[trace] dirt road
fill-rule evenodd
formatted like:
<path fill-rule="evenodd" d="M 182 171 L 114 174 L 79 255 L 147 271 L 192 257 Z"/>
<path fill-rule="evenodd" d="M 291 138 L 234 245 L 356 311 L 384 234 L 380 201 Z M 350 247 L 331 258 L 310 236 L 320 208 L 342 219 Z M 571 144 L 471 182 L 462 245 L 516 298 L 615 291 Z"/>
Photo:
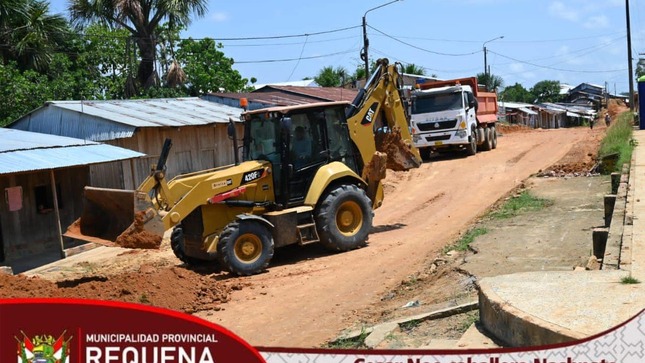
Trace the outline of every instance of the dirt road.
<path fill-rule="evenodd" d="M 335 336 L 344 328 L 351 325 L 361 315 L 369 314 L 370 309 L 384 294 L 410 275 L 419 270 L 447 243 L 466 228 L 472 220 L 486 211 L 488 207 L 530 175 L 547 168 L 562 158 L 573 145 L 591 137 L 592 131 L 583 128 L 510 133 L 499 138 L 498 149 L 473 156 L 436 159 L 411 172 L 388 173 L 385 202 L 376 212 L 374 230 L 366 248 L 346 253 L 331 255 L 314 245 L 279 250 L 268 273 L 241 279 L 246 288 L 232 292 L 230 303 L 222 305 L 222 310 L 214 312 L 201 312 L 196 315 L 220 324 L 238 334 L 252 345 L 262 347 L 316 347 Z"/>
<path fill-rule="evenodd" d="M 410 172 L 389 173 L 386 182 L 386 198 L 382 207 L 375 212 L 374 229 L 367 247 L 346 253 L 331 254 L 315 244 L 303 247 L 292 246 L 277 250 L 267 273 L 245 278 L 230 278 L 227 274 L 207 268 L 191 269 L 183 265 L 174 257 L 166 239 L 159 250 L 136 250 L 102 247 L 29 272 L 31 277 L 0 275 L 0 297 L 75 297 L 125 301 L 153 305 L 195 314 L 230 329 L 256 347 L 319 347 L 343 330 L 363 322 L 377 322 L 402 305 L 401 299 L 412 298 L 422 290 L 425 304 L 437 304 L 472 291 L 457 272 L 438 273 L 425 280 L 414 277 L 428 268 L 439 251 L 499 199 L 529 176 L 559 162 L 565 154 L 574 159 L 566 162 L 582 162 L 583 171 L 594 153 L 588 146 L 597 143 L 605 128 L 552 130 L 530 130 L 508 133 L 500 137 L 498 149 L 473 156 L 435 159 Z M 393 299 L 391 291 L 403 292 Z M 415 280 L 414 287 L 406 283 Z"/>

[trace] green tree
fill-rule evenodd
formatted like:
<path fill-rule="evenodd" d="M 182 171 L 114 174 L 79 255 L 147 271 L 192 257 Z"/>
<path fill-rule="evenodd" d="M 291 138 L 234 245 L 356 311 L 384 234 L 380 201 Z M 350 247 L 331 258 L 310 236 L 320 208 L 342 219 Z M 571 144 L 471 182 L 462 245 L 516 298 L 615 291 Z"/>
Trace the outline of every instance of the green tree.
<path fill-rule="evenodd" d="M 341 67 L 334 68 L 333 66 L 328 66 L 320 70 L 318 74 L 314 79 L 319 86 L 324 87 L 337 87 L 341 86 L 343 82 L 349 80 L 350 78 L 345 68 Z"/>
<path fill-rule="evenodd" d="M 182 40 L 179 45 L 176 54 L 177 59 L 182 66 L 186 76 L 186 88 L 188 93 L 193 96 L 198 96 L 210 92 L 216 92 L 221 89 L 230 92 L 235 92 L 244 90 L 247 85 L 248 80 L 242 77 L 239 72 L 233 69 L 234 59 L 225 57 L 223 52 L 218 49 L 224 48 L 221 43 L 217 43 L 212 39 L 207 38 L 199 41 L 190 39 Z"/>
<path fill-rule="evenodd" d="M 15 0 L 9 0 L 0 7 L 0 41 L 4 45 L 0 47 L 4 64 L 15 60 L 19 68 L 23 70 L 30 69 L 41 71 L 46 70 L 55 52 L 57 52 L 69 37 L 71 32 L 68 22 L 62 15 L 53 15 L 49 13 L 49 2 L 34 0 L 28 0 L 23 2 Z"/>
<path fill-rule="evenodd" d="M 645 75 L 645 58 L 639 58 L 635 72 L 636 77 L 637 79 L 644 75 Z"/>
<path fill-rule="evenodd" d="M 199 17 L 204 16 L 207 10 L 207 0 L 71 0 L 70 11 L 72 20 L 81 24 L 85 24 L 97 21 L 102 22 L 116 28 L 126 29 L 131 35 L 139 50 L 140 60 L 137 73 L 137 80 L 139 85 L 148 88 L 158 85 L 159 77 L 155 71 L 156 49 L 159 28 L 163 20 L 167 20 L 170 28 L 181 27 L 190 24 L 192 15 Z"/>
<path fill-rule="evenodd" d="M 488 73 L 478 73 L 476 77 L 477 77 L 478 83 L 485 85 L 486 89 L 490 91 L 495 91 L 504 85 L 503 79 L 499 76 Z"/>
<path fill-rule="evenodd" d="M 560 94 L 561 89 L 559 81 L 551 80 L 544 80 L 539 82 L 538 82 L 532 87 L 530 91 L 533 95 L 537 102 L 557 102 L 561 101 L 563 97 Z"/>
<path fill-rule="evenodd" d="M 403 73 L 418 75 L 425 76 L 426 74 L 425 69 L 412 63 L 407 63 L 403 68 Z"/>
<path fill-rule="evenodd" d="M 504 89 L 500 94 L 500 99 L 503 99 L 504 101 L 517 102 L 532 103 L 535 99 L 533 95 L 530 91 L 526 89 L 519 83 L 515 83 L 513 86 L 509 86 Z"/>

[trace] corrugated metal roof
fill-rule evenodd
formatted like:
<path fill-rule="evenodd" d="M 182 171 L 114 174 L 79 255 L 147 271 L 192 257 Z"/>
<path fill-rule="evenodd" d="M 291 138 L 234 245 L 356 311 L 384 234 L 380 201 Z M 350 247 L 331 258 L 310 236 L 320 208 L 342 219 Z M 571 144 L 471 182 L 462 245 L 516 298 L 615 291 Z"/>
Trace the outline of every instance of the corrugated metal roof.
<path fill-rule="evenodd" d="M 66 167 L 108 162 L 140 157 L 145 155 L 134 151 L 122 148 L 79 139 L 30 132 L 12 129 L 0 128 L 0 138 L 2 142 L 0 146 L 0 174 L 4 174 L 31 171 L 54 169 Z"/>
<path fill-rule="evenodd" d="M 320 99 L 322 101 L 353 101 L 359 90 L 353 89 L 347 89 L 340 87 L 307 87 L 285 86 L 268 86 L 264 89 L 270 88 L 301 94 Z M 258 93 L 257 91 L 253 93 Z"/>
<path fill-rule="evenodd" d="M 523 112 L 530 115 L 537 115 L 538 113 L 532 110 L 528 109 L 524 107 L 519 107 L 518 109 Z"/>
<path fill-rule="evenodd" d="M 90 115 L 114 122 L 136 127 L 171 127 L 205 125 L 216 123 L 227 123 L 230 117 L 238 121 L 243 109 L 207 101 L 194 97 L 189 98 L 157 99 L 123 100 L 89 101 L 52 101 L 48 103 L 50 106 L 62 108 L 84 114 Z"/>

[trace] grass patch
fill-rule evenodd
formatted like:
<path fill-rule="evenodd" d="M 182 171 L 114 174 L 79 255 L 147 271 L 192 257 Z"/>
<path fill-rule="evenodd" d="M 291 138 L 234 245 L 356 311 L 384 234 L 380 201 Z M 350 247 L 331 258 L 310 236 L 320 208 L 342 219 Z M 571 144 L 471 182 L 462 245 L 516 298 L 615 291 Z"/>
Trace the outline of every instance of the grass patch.
<path fill-rule="evenodd" d="M 458 332 L 463 334 L 471 325 L 477 323 L 479 320 L 479 312 L 477 311 L 472 311 L 467 313 L 464 321 L 457 328 Z"/>
<path fill-rule="evenodd" d="M 363 330 L 359 336 L 350 338 L 344 338 L 338 339 L 327 344 L 327 348 L 334 349 L 353 349 L 366 348 L 364 342 L 369 333 Z"/>
<path fill-rule="evenodd" d="M 631 276 L 626 276 L 621 279 L 621 283 L 624 284 L 639 284 L 640 282 L 639 280 Z"/>
<path fill-rule="evenodd" d="M 421 321 L 419 320 L 412 320 L 410 321 L 404 322 L 399 324 L 399 328 L 403 331 L 407 331 L 408 332 L 419 326 L 421 323 Z"/>
<path fill-rule="evenodd" d="M 513 197 L 507 201 L 497 210 L 490 213 L 490 217 L 494 219 L 505 219 L 510 218 L 524 212 L 533 211 L 537 211 L 549 206 L 554 202 L 548 200 L 536 197 L 532 195 L 527 191 L 524 191 L 518 196 Z"/>
<path fill-rule="evenodd" d="M 622 165 L 626 163 L 629 164 L 631 160 L 632 153 L 634 146 L 633 142 L 631 142 L 633 130 L 633 114 L 629 112 L 622 112 L 607 130 L 606 134 L 600 145 L 599 156 L 601 158 L 613 154 L 618 154 L 618 159 L 614 168 L 614 170 L 605 170 L 605 173 L 608 174 L 614 171 L 622 171 Z"/>
<path fill-rule="evenodd" d="M 488 233 L 488 228 L 479 227 L 475 228 L 469 230 L 455 243 L 444 248 L 444 253 L 451 251 L 451 250 L 464 251 L 468 250 L 469 246 L 475 239 L 477 237 Z"/>

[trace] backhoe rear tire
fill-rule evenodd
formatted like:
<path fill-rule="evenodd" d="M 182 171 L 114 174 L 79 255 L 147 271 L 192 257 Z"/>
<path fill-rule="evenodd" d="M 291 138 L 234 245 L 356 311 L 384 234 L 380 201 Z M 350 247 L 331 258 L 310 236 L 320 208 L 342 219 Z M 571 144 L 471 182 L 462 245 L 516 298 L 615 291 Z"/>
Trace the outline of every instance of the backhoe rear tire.
<path fill-rule="evenodd" d="M 183 229 L 181 226 L 176 226 L 173 230 L 171 234 L 170 241 L 171 248 L 174 254 L 179 260 L 188 265 L 193 266 L 205 265 L 208 261 L 188 256 L 185 253 L 185 249 Z"/>
<path fill-rule="evenodd" d="M 355 185 L 341 185 L 330 191 L 324 196 L 316 211 L 316 222 L 321 244 L 326 248 L 333 251 L 349 251 L 366 245 L 367 238 L 372 228 L 373 215 L 372 204 L 364 190 Z"/>
<path fill-rule="evenodd" d="M 244 276 L 258 274 L 266 269 L 274 254 L 274 242 L 271 234 L 265 225 L 258 221 L 248 220 L 229 223 L 222 232 L 217 246 L 218 258 L 222 267 L 234 274 Z"/>

